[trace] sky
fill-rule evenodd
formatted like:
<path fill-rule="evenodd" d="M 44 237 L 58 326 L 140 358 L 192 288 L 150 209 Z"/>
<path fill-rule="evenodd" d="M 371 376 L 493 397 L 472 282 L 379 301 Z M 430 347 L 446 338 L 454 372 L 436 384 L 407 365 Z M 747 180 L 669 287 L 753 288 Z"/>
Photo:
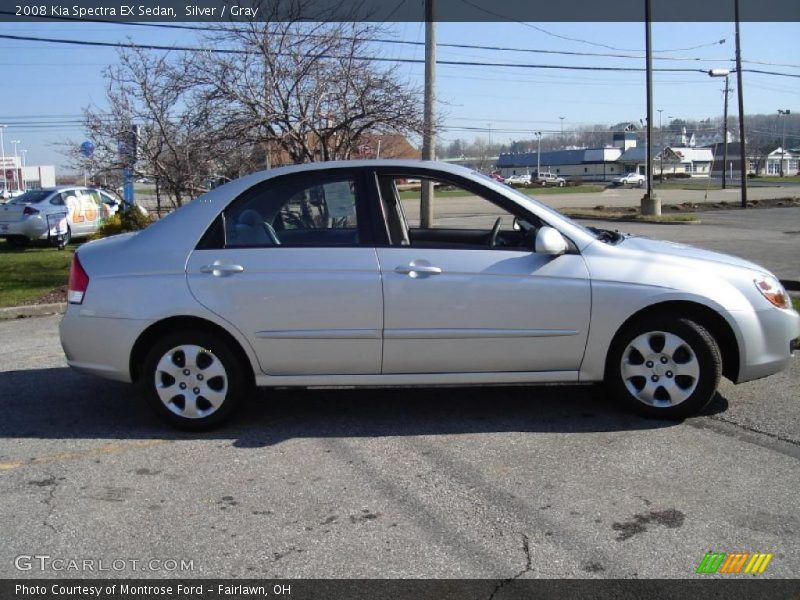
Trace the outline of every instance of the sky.
<path fill-rule="evenodd" d="M 445 123 L 438 139 L 445 143 L 456 138 L 471 140 L 478 136 L 498 142 L 533 138 L 533 131 L 554 132 L 599 123 L 639 122 L 646 115 L 645 73 L 438 65 L 437 72 L 438 111 Z M 69 140 L 79 143 L 86 138 L 76 121 L 87 104 L 104 107 L 105 89 L 102 68 L 116 61 L 116 50 L 109 48 L 70 46 L 0 39 L 0 64 L 4 82 L 0 105 L 0 124 L 5 123 L 4 138 L 5 155 L 13 155 L 13 140 L 19 140 L 18 150 L 27 149 L 27 165 L 53 164 L 63 173 L 66 162 L 58 147 Z M 644 23 L 531 23 L 438 23 L 438 42 L 591 53 L 644 54 Z M 706 69 L 734 67 L 734 23 L 653 23 L 653 54 L 671 59 L 654 61 L 654 67 Z M 654 126 L 671 118 L 694 119 L 721 116 L 723 107 L 723 79 L 712 79 L 702 72 L 654 73 Z M 117 24 L 71 23 L 3 23 L 3 34 L 91 40 L 183 45 L 196 45 L 199 36 L 194 32 L 122 25 Z M 800 23 L 742 23 L 742 59 L 770 64 L 745 63 L 744 67 L 800 75 Z M 566 65 L 644 67 L 644 60 L 438 47 L 439 60 Z M 746 114 L 776 113 L 778 109 L 800 111 L 800 78 L 744 73 Z M 374 53 L 391 58 L 424 58 L 424 46 L 377 44 Z M 388 23 L 390 36 L 403 40 L 424 42 L 424 23 Z M 400 64 L 400 76 L 421 87 L 423 79 L 423 64 Z M 730 114 L 736 115 L 736 85 L 731 78 Z"/>

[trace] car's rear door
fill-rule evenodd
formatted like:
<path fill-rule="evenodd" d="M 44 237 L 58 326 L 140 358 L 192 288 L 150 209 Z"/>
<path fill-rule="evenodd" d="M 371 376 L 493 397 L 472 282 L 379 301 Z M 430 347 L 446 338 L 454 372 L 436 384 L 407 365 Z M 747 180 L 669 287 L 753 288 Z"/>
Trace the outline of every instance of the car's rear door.
<path fill-rule="evenodd" d="M 377 374 L 381 369 L 382 349 L 383 303 L 380 276 L 364 195 L 364 172 L 356 169 L 335 169 L 284 176 L 255 186 L 233 201 L 217 220 L 186 263 L 189 288 L 200 303 L 234 325 L 251 342 L 264 373 L 278 375 Z"/>

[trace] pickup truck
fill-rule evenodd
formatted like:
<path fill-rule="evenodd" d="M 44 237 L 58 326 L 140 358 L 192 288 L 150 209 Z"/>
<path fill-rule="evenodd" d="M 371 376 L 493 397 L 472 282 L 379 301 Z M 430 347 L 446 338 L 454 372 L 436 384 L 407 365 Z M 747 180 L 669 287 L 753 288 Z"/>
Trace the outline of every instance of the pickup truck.
<path fill-rule="evenodd" d="M 624 187 L 628 185 L 642 187 L 644 186 L 646 179 L 645 175 L 636 173 L 628 173 L 627 175 L 616 177 L 611 180 L 612 185 Z"/>

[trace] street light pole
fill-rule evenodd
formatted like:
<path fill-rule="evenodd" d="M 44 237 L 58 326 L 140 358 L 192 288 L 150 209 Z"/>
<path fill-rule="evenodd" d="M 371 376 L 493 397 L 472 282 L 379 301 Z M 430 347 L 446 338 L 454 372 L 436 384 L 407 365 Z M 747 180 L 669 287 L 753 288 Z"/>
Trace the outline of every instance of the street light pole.
<path fill-rule="evenodd" d="M 782 138 L 781 151 L 780 172 L 780 176 L 784 178 L 784 170 L 785 148 L 785 140 L 786 120 L 786 116 L 791 114 L 791 110 L 786 110 L 778 109 L 779 116 L 783 117 L 782 118 Z"/>
<path fill-rule="evenodd" d="M 20 187 L 17 167 L 17 163 L 19 159 L 17 150 L 17 146 L 21 143 L 20 140 L 10 140 L 14 147 L 14 156 L 15 160 L 14 162 L 15 168 L 14 166 L 15 174 L 15 183 L 16 191 L 20 191 Z"/>
<path fill-rule="evenodd" d="M 0 157 L 2 168 L 3 195 L 8 193 L 6 176 L 5 153 L 3 135 L 4 130 L 8 126 L 5 124 L 0 124 Z"/>
<path fill-rule="evenodd" d="M 647 112 L 646 135 L 646 162 L 647 166 L 646 181 L 647 191 L 641 201 L 640 211 L 644 215 L 661 215 L 661 203 L 653 191 L 652 156 L 651 150 L 652 146 L 653 87 L 652 42 L 651 23 L 652 19 L 651 6 L 652 0 L 645 0 L 646 50 L 646 104 Z"/>
<path fill-rule="evenodd" d="M 23 192 L 27 189 L 25 176 L 26 162 L 26 155 L 28 150 L 23 148 L 21 151 L 22 155 L 22 174 L 21 179 L 23 186 Z"/>
<path fill-rule="evenodd" d="M 538 139 L 537 156 L 537 170 L 536 174 L 537 178 L 539 177 L 540 169 L 541 142 L 542 132 L 540 131 L 534 133 Z"/>
<path fill-rule="evenodd" d="M 563 116 L 559 116 L 560 122 L 560 127 L 561 145 L 565 147 L 564 140 L 564 133 L 563 124 L 565 117 Z"/>
<path fill-rule="evenodd" d="M 663 141 L 663 134 L 662 117 L 663 109 L 656 109 L 659 114 L 659 133 L 658 137 L 659 141 L 658 145 L 659 151 L 660 180 L 663 185 L 663 148 L 664 150 Z"/>

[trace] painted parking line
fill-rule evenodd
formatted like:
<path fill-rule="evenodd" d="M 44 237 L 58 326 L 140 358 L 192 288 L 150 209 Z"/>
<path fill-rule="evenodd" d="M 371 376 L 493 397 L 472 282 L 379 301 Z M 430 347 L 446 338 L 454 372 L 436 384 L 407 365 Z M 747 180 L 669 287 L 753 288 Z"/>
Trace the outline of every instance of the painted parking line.
<path fill-rule="evenodd" d="M 42 456 L 33 458 L 26 461 L 10 462 L 0 462 L 0 471 L 6 471 L 26 467 L 47 464 L 51 464 L 117 454 L 133 450 L 146 448 L 167 443 L 171 440 L 138 440 L 134 441 L 121 443 L 110 443 L 102 446 L 81 451 L 68 452 Z"/>

